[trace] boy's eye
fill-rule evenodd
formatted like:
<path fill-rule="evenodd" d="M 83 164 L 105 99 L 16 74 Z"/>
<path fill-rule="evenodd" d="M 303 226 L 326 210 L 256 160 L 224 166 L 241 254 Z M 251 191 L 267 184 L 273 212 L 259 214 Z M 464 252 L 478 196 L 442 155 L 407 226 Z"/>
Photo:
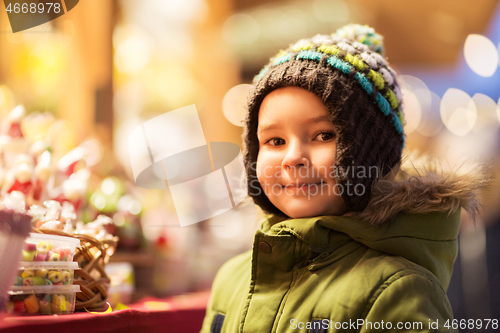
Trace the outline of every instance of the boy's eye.
<path fill-rule="evenodd" d="M 335 134 L 334 132 L 324 131 L 325 132 L 320 132 L 316 137 L 319 141 L 326 142 L 330 141 L 335 138 Z M 285 144 L 285 140 L 282 139 L 278 137 L 277 137 L 269 139 L 266 143 L 267 144 L 268 143 L 272 145 L 273 146 L 279 146 Z"/>
<path fill-rule="evenodd" d="M 283 144 L 284 144 L 284 140 L 280 138 L 271 138 L 271 139 L 266 142 L 266 143 L 270 143 L 271 145 L 276 146 Z"/>
<path fill-rule="evenodd" d="M 335 136 L 334 132 L 321 132 L 316 136 L 318 137 L 320 141 L 329 141 L 336 137 Z"/>

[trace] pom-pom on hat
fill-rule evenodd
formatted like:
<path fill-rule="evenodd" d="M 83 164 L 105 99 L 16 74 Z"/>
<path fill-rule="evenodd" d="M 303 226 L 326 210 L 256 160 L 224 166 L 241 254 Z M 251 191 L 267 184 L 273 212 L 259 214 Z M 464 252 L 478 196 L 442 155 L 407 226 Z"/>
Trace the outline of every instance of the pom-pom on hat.
<path fill-rule="evenodd" d="M 397 76 L 384 57 L 383 38 L 370 27 L 352 24 L 339 29 L 332 35 L 317 35 L 309 39 L 302 39 L 275 55 L 253 80 L 254 86 L 248 101 L 245 123 L 244 142 L 244 160 L 248 193 L 255 203 L 268 213 L 282 213 L 266 196 L 257 178 L 256 171 L 256 164 L 259 148 L 257 133 L 259 108 L 265 96 L 274 90 L 288 86 L 298 86 L 314 93 L 320 98 L 329 111 L 331 120 L 337 132 L 335 172 L 336 181 L 344 190 L 350 187 L 351 191 L 343 190 L 341 197 L 350 211 L 363 211 L 369 203 L 373 183 L 376 179 L 385 175 L 400 161 L 405 139 L 403 128 L 404 118 L 401 93 L 397 80 Z"/>

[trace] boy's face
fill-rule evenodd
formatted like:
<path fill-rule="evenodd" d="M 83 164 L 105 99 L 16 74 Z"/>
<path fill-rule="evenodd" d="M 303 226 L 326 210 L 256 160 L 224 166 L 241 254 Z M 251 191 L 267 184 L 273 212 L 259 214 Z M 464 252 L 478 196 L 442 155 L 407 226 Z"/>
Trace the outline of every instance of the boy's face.
<path fill-rule="evenodd" d="M 341 198 L 339 189 L 335 188 L 334 167 L 336 152 L 336 135 L 334 126 L 328 118 L 329 113 L 326 107 L 315 94 L 299 87 L 290 86 L 273 91 L 265 97 L 259 109 L 257 134 L 259 142 L 259 152 L 257 160 L 257 177 L 266 195 L 274 205 L 289 217 L 296 218 L 326 215 L 343 215 L 346 211 L 345 204 Z"/>

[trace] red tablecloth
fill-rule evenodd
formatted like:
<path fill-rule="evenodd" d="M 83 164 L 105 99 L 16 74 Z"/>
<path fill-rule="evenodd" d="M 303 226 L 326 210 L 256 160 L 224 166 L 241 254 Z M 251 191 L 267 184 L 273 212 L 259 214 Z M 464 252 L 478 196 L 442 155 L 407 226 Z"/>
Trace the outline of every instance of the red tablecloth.
<path fill-rule="evenodd" d="M 137 303 L 129 305 L 129 309 L 100 314 L 86 313 L 77 313 L 69 315 L 25 317 L 7 317 L 0 321 L 0 332 L 5 333 L 9 332 L 16 333 L 26 332 L 43 333 L 75 333 L 128 332 L 135 333 L 144 332 L 151 333 L 160 332 L 164 333 L 175 332 L 185 333 L 198 332 L 201 328 L 209 295 L 209 291 L 172 297 L 164 299 L 146 298 Z"/>

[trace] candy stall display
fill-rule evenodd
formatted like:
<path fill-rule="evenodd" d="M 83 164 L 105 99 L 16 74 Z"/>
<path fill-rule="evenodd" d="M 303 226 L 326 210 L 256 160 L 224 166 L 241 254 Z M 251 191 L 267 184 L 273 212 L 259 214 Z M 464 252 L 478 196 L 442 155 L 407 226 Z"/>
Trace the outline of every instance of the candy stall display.
<path fill-rule="evenodd" d="M 110 280 L 104 269 L 107 262 L 117 246 L 118 239 L 113 233 L 115 229 L 113 219 L 109 216 L 94 214 L 82 214 L 89 207 L 87 198 L 92 191 L 92 181 L 99 177 L 94 174 L 91 167 L 96 163 L 96 145 L 85 141 L 75 147 L 62 146 L 56 120 L 38 113 L 26 115 L 23 106 L 18 106 L 10 112 L 0 125 L 0 212 L 13 212 L 26 215 L 31 220 L 30 227 L 32 232 L 20 249 L 21 264 L 11 268 L 9 314 L 62 314 L 71 313 L 75 310 L 99 310 L 105 307 Z M 53 126 L 46 126 L 45 133 L 43 128 L 37 128 L 38 121 L 33 120 L 44 117 L 53 122 Z"/>
<path fill-rule="evenodd" d="M 69 314 L 75 312 L 75 307 L 76 293 L 81 291 L 79 285 L 51 286 L 36 286 L 20 286 L 13 287 L 9 292 L 9 301 L 7 305 L 7 313 L 15 315 L 34 315 Z"/>
<path fill-rule="evenodd" d="M 26 261 L 21 262 L 24 268 L 20 275 L 23 280 L 23 286 L 28 286 L 32 283 L 37 287 L 41 286 L 42 280 L 36 276 L 42 274 L 46 288 L 52 283 L 53 293 L 58 293 L 56 287 L 66 287 L 72 284 L 80 286 L 80 291 L 76 293 L 75 310 L 101 310 L 106 304 L 110 280 L 104 269 L 117 244 L 117 238 L 110 233 L 113 221 L 109 216 L 99 215 L 93 222 L 85 223 L 76 220 L 72 204 L 65 201 L 62 206 L 56 201 L 47 200 L 41 205 L 32 205 L 28 212 L 32 217 L 33 230 L 40 233 L 31 233 L 25 245 L 24 253 Z M 18 285 L 22 281 L 18 279 Z"/>

